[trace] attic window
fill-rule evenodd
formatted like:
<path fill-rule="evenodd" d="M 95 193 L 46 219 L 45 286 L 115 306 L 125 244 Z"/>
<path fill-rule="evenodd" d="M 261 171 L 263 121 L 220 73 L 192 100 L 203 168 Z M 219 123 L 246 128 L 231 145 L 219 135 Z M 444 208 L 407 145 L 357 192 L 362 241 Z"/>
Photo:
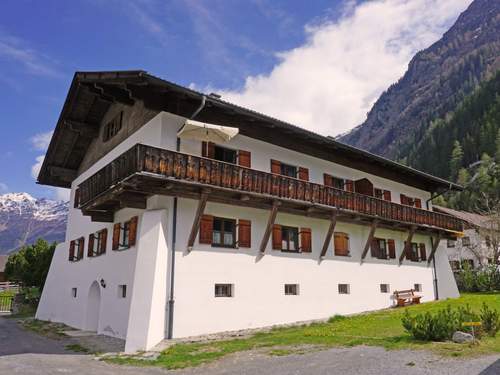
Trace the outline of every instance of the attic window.
<path fill-rule="evenodd" d="M 123 112 L 118 113 L 113 119 L 104 126 L 103 137 L 103 142 L 106 142 L 112 138 L 121 130 L 122 126 L 122 122 Z"/>

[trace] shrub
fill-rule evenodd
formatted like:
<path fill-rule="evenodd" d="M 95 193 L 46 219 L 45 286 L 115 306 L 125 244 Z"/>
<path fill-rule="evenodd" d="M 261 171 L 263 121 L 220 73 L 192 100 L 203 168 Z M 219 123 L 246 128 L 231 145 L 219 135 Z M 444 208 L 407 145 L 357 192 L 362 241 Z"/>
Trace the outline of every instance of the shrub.
<path fill-rule="evenodd" d="M 472 269 L 468 263 L 464 263 L 461 270 L 456 276 L 457 285 L 460 291 L 467 292 L 484 292 L 500 290 L 500 272 L 498 269 L 497 265 L 492 264 L 485 267 L 483 269 L 477 270 Z"/>
<path fill-rule="evenodd" d="M 460 329 L 463 321 L 462 320 L 468 310 L 458 311 L 453 311 L 449 305 L 445 309 L 441 309 L 434 314 L 427 312 L 423 314 L 418 314 L 414 316 L 410 315 L 408 310 L 406 310 L 402 320 L 403 327 L 416 339 L 426 341 L 443 341 L 451 339 L 453 333 Z"/>
<path fill-rule="evenodd" d="M 483 330 L 491 337 L 495 337 L 497 332 L 500 330 L 500 316 L 499 312 L 495 309 L 490 309 L 486 303 L 483 303 L 481 311 L 480 316 L 481 321 Z"/>

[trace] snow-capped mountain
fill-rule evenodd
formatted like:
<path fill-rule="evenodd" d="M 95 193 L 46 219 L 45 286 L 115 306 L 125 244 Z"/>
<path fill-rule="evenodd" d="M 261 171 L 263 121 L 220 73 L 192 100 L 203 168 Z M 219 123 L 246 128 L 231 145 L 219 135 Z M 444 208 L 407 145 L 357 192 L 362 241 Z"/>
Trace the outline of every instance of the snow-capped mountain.
<path fill-rule="evenodd" d="M 39 237 L 51 242 L 55 241 L 59 242 L 64 240 L 65 230 L 68 211 L 68 202 L 50 200 L 45 198 L 37 199 L 26 193 L 9 193 L 0 196 L 0 254 L 5 254 L 13 251 L 24 245 L 34 243 Z"/>

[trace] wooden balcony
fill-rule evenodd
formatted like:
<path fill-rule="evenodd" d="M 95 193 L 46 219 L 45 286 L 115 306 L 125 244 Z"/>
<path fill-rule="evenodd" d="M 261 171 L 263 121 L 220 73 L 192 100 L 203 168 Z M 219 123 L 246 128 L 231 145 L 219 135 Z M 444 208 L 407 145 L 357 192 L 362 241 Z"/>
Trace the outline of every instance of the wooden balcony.
<path fill-rule="evenodd" d="M 269 208 L 279 201 L 279 211 L 328 219 L 335 212 L 340 220 L 352 221 L 360 223 L 377 221 L 379 225 L 394 229 L 415 227 L 417 231 L 439 231 L 446 237 L 452 237 L 463 229 L 462 221 L 451 216 L 435 212 L 403 205 L 314 183 L 266 172 L 251 169 L 215 160 L 148 146 L 137 144 L 104 167 L 79 185 L 79 206 L 85 215 L 90 215 L 94 221 L 112 221 L 114 212 L 121 208 L 127 207 L 146 208 L 146 197 L 157 194 L 199 199 L 202 193 L 209 196 L 207 200 L 250 207 Z"/>

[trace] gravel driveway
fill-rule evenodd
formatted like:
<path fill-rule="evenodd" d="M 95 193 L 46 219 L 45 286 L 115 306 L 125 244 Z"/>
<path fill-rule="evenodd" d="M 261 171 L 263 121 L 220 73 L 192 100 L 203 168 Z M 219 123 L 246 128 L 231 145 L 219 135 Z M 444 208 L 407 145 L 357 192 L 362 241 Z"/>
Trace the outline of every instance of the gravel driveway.
<path fill-rule="evenodd" d="M 75 354 L 64 349 L 69 341 L 64 340 L 52 340 L 23 330 L 13 321 L 0 317 L 0 374 L 44 375 L 63 374 L 95 375 L 144 374 L 207 375 L 226 374 L 256 375 L 323 374 L 359 375 L 404 374 L 433 374 L 472 375 L 476 374 L 489 375 L 500 375 L 500 355 L 464 360 L 443 359 L 422 351 L 386 351 L 382 348 L 370 347 L 363 347 L 332 349 L 304 354 L 275 357 L 259 352 L 244 352 L 229 356 L 217 362 L 199 367 L 180 371 L 167 371 L 156 368 L 136 368 L 112 365 L 94 360 L 92 356 Z"/>

